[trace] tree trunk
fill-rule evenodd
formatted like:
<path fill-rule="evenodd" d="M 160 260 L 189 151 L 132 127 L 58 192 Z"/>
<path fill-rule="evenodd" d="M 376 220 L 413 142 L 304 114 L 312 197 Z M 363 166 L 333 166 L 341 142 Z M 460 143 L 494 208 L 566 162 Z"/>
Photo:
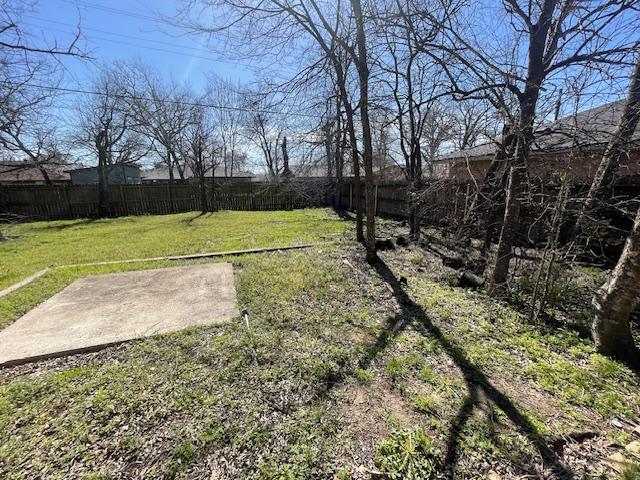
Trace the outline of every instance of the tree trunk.
<path fill-rule="evenodd" d="M 324 132 L 324 142 L 326 161 L 326 175 L 328 179 L 333 179 L 333 158 L 331 132 L 330 126 L 328 120 L 323 128 Z"/>
<path fill-rule="evenodd" d="M 175 162 L 177 171 L 180 178 L 180 180 L 185 180 L 184 174 L 184 170 L 176 160 Z"/>
<path fill-rule="evenodd" d="M 518 228 L 521 204 L 527 170 L 527 164 L 530 146 L 533 140 L 533 128 L 535 117 L 535 111 L 538 98 L 539 90 L 535 85 L 540 85 L 540 82 L 536 83 L 530 82 L 520 102 L 520 114 L 515 142 L 516 146 L 509 172 L 508 183 L 504 207 L 504 211 L 497 252 L 492 275 L 492 285 L 497 286 L 505 284 L 507 280 L 515 235 Z"/>
<path fill-rule="evenodd" d="M 363 17 L 360 0 L 351 0 L 356 26 L 356 39 L 358 51 L 358 59 L 356 63 L 358 72 L 360 92 L 360 114 L 363 138 L 363 159 L 365 171 L 366 206 L 367 233 L 366 240 L 366 259 L 369 263 L 374 262 L 377 258 L 375 240 L 375 209 L 373 163 L 373 153 L 370 120 L 368 110 L 368 91 L 369 71 L 367 63 L 367 51 Z"/>
<path fill-rule="evenodd" d="M 52 185 L 52 182 L 45 167 L 41 162 L 37 161 L 36 160 L 36 164 L 42 175 L 45 183 L 47 185 Z"/>
<path fill-rule="evenodd" d="M 412 154 L 411 166 L 412 164 L 411 180 L 409 188 L 410 203 L 411 201 L 409 216 L 410 236 L 414 241 L 418 241 L 420 237 L 420 223 L 419 200 L 419 196 L 422 186 L 422 157 L 419 143 L 412 133 L 412 144 L 415 143 L 412 147 Z"/>
<path fill-rule="evenodd" d="M 579 213 L 574 226 L 570 232 L 569 241 L 574 240 L 580 233 L 586 216 L 595 206 L 597 201 L 606 197 L 608 189 L 612 186 L 616 172 L 624 155 L 628 153 L 628 146 L 640 120 L 640 57 L 639 55 L 631 78 L 629 92 L 617 127 L 604 153 L 591 185 L 586 199 Z"/>
<path fill-rule="evenodd" d="M 508 190 L 506 196 L 504 217 L 498 247 L 498 251 L 493 271 L 492 284 L 497 287 L 506 283 L 514 240 L 519 221 L 521 197 L 523 193 L 530 147 L 533 141 L 534 124 L 539 93 L 546 75 L 544 58 L 546 54 L 547 41 L 553 14 L 559 0 L 544 0 L 538 21 L 530 26 L 529 37 L 527 75 L 524 90 L 518 97 L 520 111 L 518 124 L 516 150 L 510 170 Z"/>
<path fill-rule="evenodd" d="M 212 212 L 216 211 L 215 202 L 215 163 L 212 159 L 212 165 L 211 186 L 211 206 L 210 208 Z"/>
<path fill-rule="evenodd" d="M 107 131 L 100 131 L 96 137 L 95 142 L 98 153 L 98 206 L 97 213 L 99 217 L 103 217 L 109 215 L 109 202 L 107 153 L 107 149 L 106 145 L 107 139 Z"/>
<path fill-rule="evenodd" d="M 633 229 L 628 237 L 622 254 L 617 264 L 606 283 L 596 293 L 592 301 L 594 314 L 592 329 L 593 337 L 598 351 L 626 362 L 636 368 L 640 367 L 640 351 L 635 344 L 631 331 L 630 317 L 635 304 L 640 294 L 640 210 L 636 216 Z"/>
<path fill-rule="evenodd" d="M 521 203 L 520 198 L 522 194 L 522 186 L 524 182 L 525 172 L 524 173 L 525 165 L 520 162 L 512 166 L 509 175 L 509 182 L 505 204 L 505 209 L 496 259 L 493 274 L 493 285 L 501 285 L 505 284 L 507 280 L 510 262 L 512 255 L 513 242 L 518 224 Z"/>
<path fill-rule="evenodd" d="M 223 152 L 223 156 L 224 172 L 224 177 L 226 178 L 228 175 L 228 164 L 227 149 L 225 145 Z"/>
<path fill-rule="evenodd" d="M 535 117 L 535 112 L 539 91 L 535 86 L 541 84 L 531 82 L 528 86 L 520 102 L 520 114 L 515 151 L 509 173 L 509 180 L 506 195 L 504 213 L 498 247 L 492 278 L 492 285 L 497 286 L 505 284 L 507 280 L 515 235 L 518 228 L 521 203 L 521 198 L 523 194 L 530 146 L 533 140 L 533 128 Z"/>
<path fill-rule="evenodd" d="M 167 148 L 167 155 L 166 159 L 169 170 L 169 185 L 168 189 L 169 201 L 172 213 L 175 213 L 176 209 L 175 208 L 173 194 L 173 189 L 172 187 L 175 183 L 173 167 L 173 161 L 171 156 L 171 152 Z"/>
<path fill-rule="evenodd" d="M 339 109 L 340 109 L 340 104 L 337 100 L 337 108 L 338 114 L 337 114 L 335 138 L 334 157 L 333 165 L 335 170 L 336 186 L 334 200 L 334 204 L 338 209 L 342 209 L 342 197 L 341 197 L 343 181 L 343 171 L 344 159 L 343 154 L 346 143 L 346 130 L 343 129 L 341 125 Z"/>
<path fill-rule="evenodd" d="M 284 135 L 281 147 L 283 155 L 283 168 L 282 175 L 285 181 L 289 179 L 293 175 L 289 167 L 289 158 L 287 146 L 287 139 Z"/>
<path fill-rule="evenodd" d="M 350 134 L 352 145 L 353 179 L 354 198 L 356 215 L 356 237 L 358 242 L 364 243 L 365 239 L 364 234 L 363 218 L 362 195 L 362 187 L 360 171 L 360 162 L 355 133 L 355 129 L 352 118 L 350 124 L 350 130 L 354 133 Z"/>
<path fill-rule="evenodd" d="M 364 243 L 365 239 L 363 226 L 362 193 L 358 147 L 354 121 L 354 112 L 350 99 L 346 84 L 346 75 L 342 66 L 334 51 L 331 50 L 326 47 L 326 52 L 329 56 L 333 64 L 336 75 L 336 82 L 339 92 L 342 104 L 345 110 L 347 129 L 351 150 L 353 166 L 353 195 L 355 204 L 356 218 L 356 238 L 358 242 Z"/>
<path fill-rule="evenodd" d="M 481 204 L 481 226 L 485 232 L 480 254 L 480 260 L 477 266 L 479 272 L 484 273 L 493 240 L 495 232 L 501 229 L 501 222 L 503 214 L 504 196 L 510 171 L 502 168 L 508 161 L 513 152 L 517 138 L 511 126 L 505 125 L 502 136 L 500 145 L 489 166 L 484 176 L 483 183 L 478 196 L 484 199 Z M 473 214 L 475 205 L 470 208 Z"/>
<path fill-rule="evenodd" d="M 206 190 L 206 181 L 204 172 L 201 172 L 201 175 L 199 175 L 200 202 L 201 206 L 201 212 L 205 214 L 208 210 L 208 206 Z"/>

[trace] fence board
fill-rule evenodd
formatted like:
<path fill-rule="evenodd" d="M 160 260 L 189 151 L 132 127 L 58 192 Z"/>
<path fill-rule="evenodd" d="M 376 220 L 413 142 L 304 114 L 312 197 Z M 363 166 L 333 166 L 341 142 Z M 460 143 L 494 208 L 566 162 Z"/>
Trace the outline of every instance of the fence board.
<path fill-rule="evenodd" d="M 98 208 L 98 195 L 97 186 L 51 185 L 29 185 L 15 186 L 0 185 L 0 213 L 17 215 L 33 219 L 69 219 L 95 216 Z M 304 189 L 302 183 L 287 185 L 276 185 L 264 183 L 246 182 L 215 185 L 212 195 L 210 183 L 207 187 L 207 201 L 219 210 L 285 210 L 297 208 L 329 206 L 333 183 L 307 185 Z M 110 216 L 116 216 L 176 213 L 201 210 L 201 196 L 197 186 L 189 184 L 177 184 L 173 185 L 110 185 L 109 190 Z M 306 194 L 305 189 L 314 189 L 315 196 Z"/>

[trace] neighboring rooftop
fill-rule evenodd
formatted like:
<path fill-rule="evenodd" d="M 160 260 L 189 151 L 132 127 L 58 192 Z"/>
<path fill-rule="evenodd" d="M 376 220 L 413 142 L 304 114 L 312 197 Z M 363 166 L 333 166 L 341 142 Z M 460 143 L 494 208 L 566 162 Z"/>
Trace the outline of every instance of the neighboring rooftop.
<path fill-rule="evenodd" d="M 31 162 L 27 161 L 0 161 L 0 183 L 9 184 L 29 184 L 46 183 L 41 170 Z M 70 181 L 70 177 L 68 173 L 64 171 L 69 166 L 53 164 L 45 164 L 43 166 L 48 175 L 50 180 L 55 183 L 66 183 Z"/>
<path fill-rule="evenodd" d="M 574 115 L 561 118 L 556 121 L 543 124 L 536 130 L 532 152 L 556 152 L 570 149 L 575 146 L 592 149 L 606 146 L 615 130 L 624 107 L 624 101 L 620 100 L 586 110 Z M 437 157 L 439 161 L 453 160 L 462 158 L 469 159 L 482 159 L 493 155 L 497 149 L 495 143 L 491 142 L 441 155 Z M 640 146 L 640 130 L 637 130 L 632 138 L 636 146 Z"/>
<path fill-rule="evenodd" d="M 168 167 L 161 165 L 148 170 L 143 170 L 141 174 L 143 181 L 166 181 L 170 179 L 169 171 Z M 251 171 L 234 171 L 232 175 L 226 175 L 235 178 L 251 178 L 255 176 Z M 214 176 L 217 178 L 225 177 L 225 173 L 223 165 L 215 168 Z M 184 177 L 186 179 L 193 178 L 194 174 L 189 166 L 185 166 Z M 174 179 L 180 179 L 180 176 L 176 167 L 174 170 Z M 211 169 L 209 168 L 205 174 L 209 179 L 211 176 Z"/>

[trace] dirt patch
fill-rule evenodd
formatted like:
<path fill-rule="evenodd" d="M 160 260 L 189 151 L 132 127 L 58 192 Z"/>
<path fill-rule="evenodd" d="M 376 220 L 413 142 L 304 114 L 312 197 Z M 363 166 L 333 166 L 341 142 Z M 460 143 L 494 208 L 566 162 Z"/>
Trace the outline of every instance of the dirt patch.
<path fill-rule="evenodd" d="M 409 426 L 414 423 L 415 419 L 412 411 L 408 409 L 405 399 L 385 380 L 379 378 L 374 381 L 364 384 L 353 382 L 343 385 L 336 393 L 338 401 L 337 406 L 337 414 L 354 443 L 353 450 L 355 454 L 353 459 L 355 470 L 369 470 L 376 469 L 373 460 L 376 448 L 380 440 L 389 435 L 393 428 Z"/>

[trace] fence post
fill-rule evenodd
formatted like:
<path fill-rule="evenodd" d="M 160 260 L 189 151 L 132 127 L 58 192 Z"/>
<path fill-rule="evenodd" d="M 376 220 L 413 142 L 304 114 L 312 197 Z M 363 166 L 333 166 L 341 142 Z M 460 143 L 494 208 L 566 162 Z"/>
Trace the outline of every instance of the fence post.
<path fill-rule="evenodd" d="M 5 191 L 5 186 L 1 184 L 0 185 L 0 212 L 3 212 L 8 211 L 8 187 Z M 6 190 L 6 195 L 5 193 Z"/>
<path fill-rule="evenodd" d="M 72 203 L 71 203 L 68 189 L 68 185 L 64 185 L 64 195 L 67 205 L 67 209 L 69 213 L 69 218 L 74 218 Z"/>
<path fill-rule="evenodd" d="M 126 215 L 125 211 L 127 208 L 124 195 L 123 189 L 123 185 L 121 183 L 119 186 L 119 193 L 121 206 L 118 214 L 119 216 Z"/>

